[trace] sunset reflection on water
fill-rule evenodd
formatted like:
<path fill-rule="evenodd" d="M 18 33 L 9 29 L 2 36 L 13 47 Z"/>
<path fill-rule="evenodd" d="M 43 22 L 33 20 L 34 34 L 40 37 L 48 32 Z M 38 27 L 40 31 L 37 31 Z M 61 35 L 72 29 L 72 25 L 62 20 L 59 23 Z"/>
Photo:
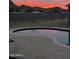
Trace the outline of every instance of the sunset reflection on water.
<path fill-rule="evenodd" d="M 34 29 L 32 30 L 26 30 L 15 32 L 14 34 L 22 36 L 45 36 L 49 37 L 53 39 L 54 38 L 59 42 L 66 45 L 66 44 L 70 43 L 68 42 L 69 40 L 69 33 L 64 31 L 52 30 L 47 30 L 43 29 L 45 30 L 41 29 L 37 29 L 39 30 Z"/>

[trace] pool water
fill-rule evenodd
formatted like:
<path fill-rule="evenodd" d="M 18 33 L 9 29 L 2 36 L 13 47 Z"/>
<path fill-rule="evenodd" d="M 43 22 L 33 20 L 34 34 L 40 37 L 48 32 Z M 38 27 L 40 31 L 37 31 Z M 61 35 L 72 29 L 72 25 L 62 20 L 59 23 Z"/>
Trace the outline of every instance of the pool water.
<path fill-rule="evenodd" d="M 53 40 L 54 39 L 58 41 L 60 43 L 65 45 L 69 44 L 69 32 L 61 31 L 55 30 L 51 30 L 45 29 L 47 30 L 43 29 L 35 29 L 33 30 L 26 30 L 18 31 L 14 33 L 15 35 L 24 36 L 42 36 L 49 37 Z"/>

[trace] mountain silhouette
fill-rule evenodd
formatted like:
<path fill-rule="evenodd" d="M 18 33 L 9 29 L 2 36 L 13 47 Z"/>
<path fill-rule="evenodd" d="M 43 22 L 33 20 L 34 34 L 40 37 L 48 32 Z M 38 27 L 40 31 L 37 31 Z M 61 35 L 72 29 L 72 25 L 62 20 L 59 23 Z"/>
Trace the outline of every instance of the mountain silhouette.
<path fill-rule="evenodd" d="M 52 14 L 56 14 L 69 13 L 69 9 L 67 10 L 63 9 L 59 7 L 50 8 L 46 10 L 46 9 L 38 7 L 32 7 L 23 5 L 19 6 L 19 7 L 14 4 L 11 0 L 9 0 L 9 11 L 12 12 L 31 12 L 35 11 L 42 12 L 47 12 Z M 70 5 L 69 4 L 65 5 L 69 8 L 70 8 Z"/>
<path fill-rule="evenodd" d="M 59 7 L 56 7 L 48 9 L 48 12 L 53 13 L 59 13 L 68 12 L 68 10 L 63 9 Z"/>
<path fill-rule="evenodd" d="M 20 11 L 18 7 L 19 6 L 17 6 L 10 0 L 9 1 L 9 12 L 11 12 L 16 11 L 16 12 Z"/>
<path fill-rule="evenodd" d="M 33 8 L 29 6 L 21 5 L 19 8 L 20 11 L 23 12 L 30 12 L 34 9 Z"/>
<path fill-rule="evenodd" d="M 33 7 L 33 11 L 45 12 L 47 11 L 43 8 L 37 7 Z"/>
<path fill-rule="evenodd" d="M 36 11 L 41 12 L 45 12 L 47 11 L 43 8 L 37 7 L 32 7 L 23 5 L 18 8 L 23 12 L 35 12 Z"/>

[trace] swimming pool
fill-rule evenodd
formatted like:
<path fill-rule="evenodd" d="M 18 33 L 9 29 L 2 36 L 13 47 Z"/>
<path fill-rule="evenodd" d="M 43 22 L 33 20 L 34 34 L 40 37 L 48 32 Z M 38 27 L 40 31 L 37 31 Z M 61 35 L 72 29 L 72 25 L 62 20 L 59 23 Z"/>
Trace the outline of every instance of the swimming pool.
<path fill-rule="evenodd" d="M 60 30 L 60 28 L 58 31 L 58 29 L 44 28 L 26 28 L 28 29 L 24 28 L 22 29 L 12 30 L 12 32 L 14 35 L 21 36 L 42 36 L 52 38 L 50 39 L 56 42 L 54 43 L 60 43 L 61 44 L 68 45 L 69 43 L 69 31 L 67 30 L 68 31 L 64 30 Z"/>

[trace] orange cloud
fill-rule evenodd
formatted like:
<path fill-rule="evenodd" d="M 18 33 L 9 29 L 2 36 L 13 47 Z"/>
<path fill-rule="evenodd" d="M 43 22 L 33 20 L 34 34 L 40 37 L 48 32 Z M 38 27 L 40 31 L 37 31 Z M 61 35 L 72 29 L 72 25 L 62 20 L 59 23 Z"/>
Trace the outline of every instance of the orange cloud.
<path fill-rule="evenodd" d="M 60 7 L 64 9 L 67 9 L 66 4 L 70 3 L 69 2 L 69 0 L 61 0 L 63 1 L 59 0 L 51 0 L 51 3 L 50 1 L 46 2 L 48 1 L 44 2 L 45 1 L 43 0 L 43 2 L 39 2 L 38 0 L 11 0 L 18 6 L 25 5 L 33 7 L 37 7 L 48 8 L 56 7 Z"/>

